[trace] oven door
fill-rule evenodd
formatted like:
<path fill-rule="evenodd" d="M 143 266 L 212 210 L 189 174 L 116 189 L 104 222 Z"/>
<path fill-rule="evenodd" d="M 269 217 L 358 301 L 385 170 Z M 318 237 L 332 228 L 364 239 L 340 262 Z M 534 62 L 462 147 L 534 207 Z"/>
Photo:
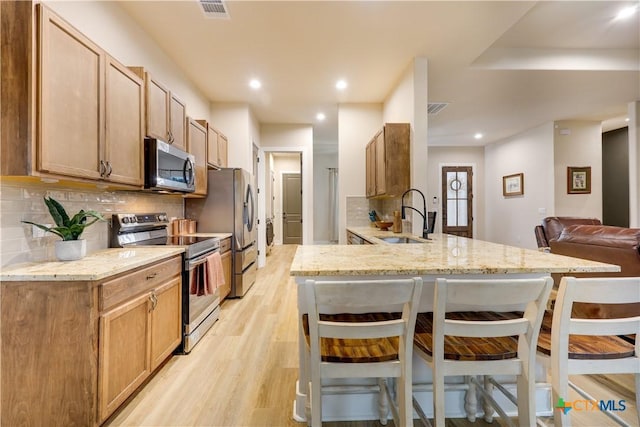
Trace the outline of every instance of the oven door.
<path fill-rule="evenodd" d="M 204 273 L 204 266 L 206 259 L 213 252 L 210 252 L 190 260 L 185 260 L 185 276 L 187 280 L 185 280 L 183 291 L 183 313 L 184 333 L 188 335 L 192 334 L 211 314 L 219 305 L 220 300 L 219 295 L 219 290 L 216 288 L 213 294 L 205 295 L 199 295 L 191 292 L 195 287 L 196 281 L 200 280 L 199 275 Z"/>

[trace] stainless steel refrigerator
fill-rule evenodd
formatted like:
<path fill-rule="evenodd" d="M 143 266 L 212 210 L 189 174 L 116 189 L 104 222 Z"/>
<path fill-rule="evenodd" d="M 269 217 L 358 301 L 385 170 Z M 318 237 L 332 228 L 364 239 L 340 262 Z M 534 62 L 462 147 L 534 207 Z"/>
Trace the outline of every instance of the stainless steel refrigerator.
<path fill-rule="evenodd" d="M 185 218 L 196 219 L 198 232 L 232 233 L 232 267 L 233 271 L 230 297 L 242 297 L 255 282 L 257 267 L 256 198 L 251 178 L 251 174 L 245 170 L 237 168 L 229 168 L 208 171 L 208 197 L 201 199 L 187 199 L 185 206 Z"/>

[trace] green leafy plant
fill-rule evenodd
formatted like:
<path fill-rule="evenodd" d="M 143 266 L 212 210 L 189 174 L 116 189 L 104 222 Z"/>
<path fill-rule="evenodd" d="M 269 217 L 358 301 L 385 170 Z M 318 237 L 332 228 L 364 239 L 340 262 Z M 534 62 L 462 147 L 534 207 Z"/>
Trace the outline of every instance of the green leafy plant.
<path fill-rule="evenodd" d="M 85 228 L 99 221 L 106 221 L 104 217 L 96 211 L 91 210 L 87 211 L 81 210 L 70 218 L 61 204 L 52 198 L 44 197 L 44 201 L 47 206 L 52 217 L 56 225 L 55 227 L 50 227 L 32 222 L 23 220 L 21 222 L 33 225 L 43 230 L 57 235 L 64 240 L 78 240 Z M 91 222 L 87 222 L 88 218 L 92 218 Z"/>

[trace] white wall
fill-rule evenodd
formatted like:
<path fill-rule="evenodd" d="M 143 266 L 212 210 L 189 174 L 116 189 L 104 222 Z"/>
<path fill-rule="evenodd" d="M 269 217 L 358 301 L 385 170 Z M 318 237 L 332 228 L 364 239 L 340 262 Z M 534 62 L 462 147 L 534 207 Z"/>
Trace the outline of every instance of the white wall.
<path fill-rule="evenodd" d="M 313 130 L 311 125 L 285 124 L 262 124 L 260 128 L 259 136 L 260 140 L 260 158 L 265 159 L 268 152 L 302 152 L 302 176 L 303 198 L 303 244 L 312 244 L 314 240 L 313 229 L 314 220 L 313 203 L 314 192 L 313 181 L 314 162 L 313 155 Z M 260 224 L 264 224 L 266 208 L 265 192 L 261 191 L 258 199 Z M 265 187 L 266 163 L 263 159 L 259 164 L 258 179 L 260 189 Z M 258 242 L 260 253 L 258 261 L 260 267 L 266 262 L 265 251 L 265 239 L 258 238 Z"/>
<path fill-rule="evenodd" d="M 554 150 L 553 123 L 547 123 L 485 147 L 485 179 L 483 184 L 485 189 L 485 203 L 484 234 L 485 240 L 515 246 L 535 249 L 537 247 L 534 234 L 534 228 L 543 218 L 554 214 Z M 524 173 L 524 194 L 520 196 L 503 197 L 502 192 L 502 176 Z"/>
<path fill-rule="evenodd" d="M 629 188 L 630 216 L 630 226 L 635 228 L 640 227 L 640 170 L 640 101 L 636 101 L 628 104 L 628 115 L 629 121 L 628 125 L 629 133 Z"/>
<path fill-rule="evenodd" d="M 124 12 L 117 2 L 105 1 L 45 1 L 46 6 L 62 17 L 86 36 L 123 64 L 129 66 L 143 66 L 187 104 L 187 115 L 197 119 L 210 119 L 209 102 L 199 89 L 195 87 L 180 69 L 138 25 L 133 19 Z"/>
<path fill-rule="evenodd" d="M 365 187 L 366 183 L 365 168 L 365 146 L 375 134 L 383 125 L 382 104 L 340 104 L 338 110 L 338 166 L 340 175 L 339 180 L 339 244 L 346 244 L 346 235 L 344 231 L 346 227 L 346 196 L 362 196 L 366 194 Z"/>
<path fill-rule="evenodd" d="M 555 214 L 559 216 L 568 216 L 591 217 L 602 219 L 602 131 L 601 122 L 585 121 L 555 121 L 554 146 L 555 172 Z M 567 194 L 567 170 L 568 166 L 580 167 L 591 166 L 591 194 Z M 570 133 L 565 136 L 561 133 Z"/>
<path fill-rule="evenodd" d="M 315 243 L 327 243 L 330 241 L 329 218 L 330 214 L 329 209 L 329 172 L 328 168 L 338 168 L 338 156 L 337 152 L 326 152 L 326 150 L 318 149 L 314 148 L 314 239 Z M 341 170 L 339 173 L 339 180 Z"/>
<path fill-rule="evenodd" d="M 410 123 L 411 133 L 410 151 L 411 155 L 411 187 L 420 190 L 427 198 L 428 190 L 427 165 L 428 155 L 428 140 L 427 136 L 428 124 L 427 112 L 428 98 L 428 64 L 426 58 L 415 58 L 407 68 L 401 77 L 398 83 L 385 100 L 383 111 L 383 123 L 400 122 Z M 413 217 L 412 222 L 413 234 L 422 235 L 422 218 L 416 213 L 412 211 Z M 421 197 L 414 192 L 410 194 L 413 199 L 408 198 L 404 201 L 418 207 L 422 205 Z"/>
<path fill-rule="evenodd" d="M 442 206 L 443 202 L 442 195 L 441 170 L 443 166 L 471 166 L 473 170 L 473 237 L 484 240 L 485 234 L 485 219 L 484 160 L 484 147 L 429 147 L 427 167 L 428 181 L 427 210 L 438 212 L 436 223 L 435 232 L 439 233 L 442 229 Z M 434 205 L 434 197 L 438 199 Z"/>
<path fill-rule="evenodd" d="M 251 172 L 253 168 L 252 157 L 252 126 L 251 121 L 252 114 L 248 104 L 238 103 L 211 103 L 211 123 L 228 138 L 228 167 L 235 167 L 244 169 Z"/>

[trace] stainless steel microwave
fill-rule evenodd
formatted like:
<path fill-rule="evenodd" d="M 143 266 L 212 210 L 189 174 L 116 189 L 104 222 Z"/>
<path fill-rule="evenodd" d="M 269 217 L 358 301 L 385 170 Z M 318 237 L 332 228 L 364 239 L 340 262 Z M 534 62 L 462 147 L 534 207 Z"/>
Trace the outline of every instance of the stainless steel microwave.
<path fill-rule="evenodd" d="M 194 170 L 195 158 L 194 156 L 163 141 L 153 138 L 145 138 L 144 144 L 145 162 L 145 189 L 186 192 L 191 192 L 195 191 L 195 175 Z"/>

